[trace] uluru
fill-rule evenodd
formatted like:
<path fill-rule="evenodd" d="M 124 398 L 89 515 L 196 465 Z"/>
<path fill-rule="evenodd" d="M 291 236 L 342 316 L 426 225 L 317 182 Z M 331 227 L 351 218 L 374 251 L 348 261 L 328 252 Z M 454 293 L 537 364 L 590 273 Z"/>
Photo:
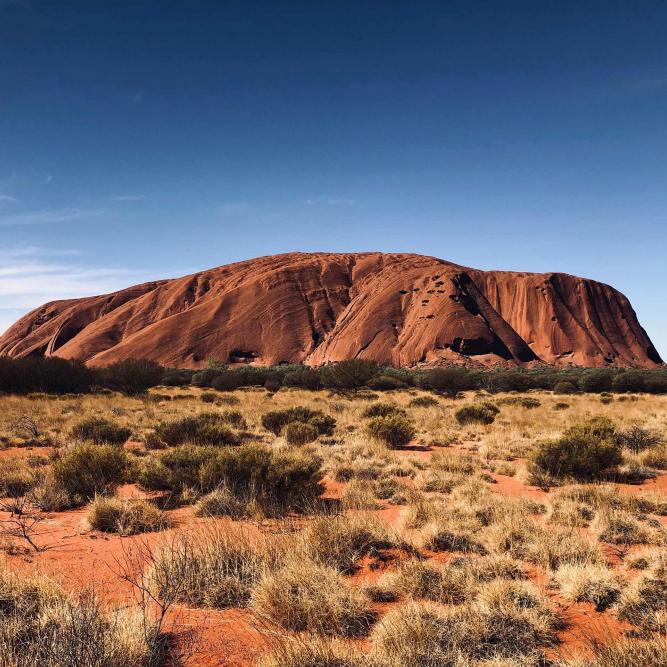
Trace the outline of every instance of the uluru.
<path fill-rule="evenodd" d="M 595 367 L 616 366 L 651 368 L 663 363 L 626 297 L 614 288 L 595 281 L 559 273 L 532 273 L 476 270 L 433 257 L 414 254 L 369 252 L 365 253 L 294 253 L 262 257 L 203 271 L 176 279 L 149 282 L 105 295 L 46 303 L 20 319 L 0 338 L 0 354 L 15 357 L 34 355 L 82 359 L 92 365 L 104 365 L 130 357 L 150 358 L 166 366 L 198 368 L 212 358 L 230 363 L 250 362 L 259 364 L 296 363 L 319 365 L 351 358 L 363 358 L 398 367 L 459 363 L 489 366 L 498 364 L 523 365 L 538 363 Z"/>

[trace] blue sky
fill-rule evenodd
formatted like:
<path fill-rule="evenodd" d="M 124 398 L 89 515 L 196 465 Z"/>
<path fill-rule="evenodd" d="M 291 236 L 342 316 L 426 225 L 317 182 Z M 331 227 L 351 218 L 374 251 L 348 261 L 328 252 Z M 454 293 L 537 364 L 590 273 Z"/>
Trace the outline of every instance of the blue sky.
<path fill-rule="evenodd" d="M 171 277 L 255 256 L 288 251 L 400 251 L 430 254 L 477 268 L 568 272 L 608 282 L 627 294 L 662 356 L 667 356 L 667 310 L 665 286 L 667 266 L 667 2 L 521 2 L 263 1 L 81 1 L 0 0 L 0 329 L 45 300 L 103 292 L 153 278 Z"/>

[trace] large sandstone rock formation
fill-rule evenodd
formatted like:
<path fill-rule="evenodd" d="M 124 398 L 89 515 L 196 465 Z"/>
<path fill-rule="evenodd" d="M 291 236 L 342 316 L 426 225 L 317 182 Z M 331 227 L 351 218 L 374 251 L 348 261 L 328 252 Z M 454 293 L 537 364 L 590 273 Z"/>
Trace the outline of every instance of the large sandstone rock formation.
<path fill-rule="evenodd" d="M 662 362 L 626 297 L 608 285 L 563 274 L 540 274 L 474 270 L 432 257 L 409 254 L 360 253 L 356 254 L 295 253 L 248 260 L 176 279 L 147 283 L 107 295 L 48 303 L 20 319 L 0 339 L 0 356 L 51 355 L 82 359 L 99 366 L 130 357 L 148 357 L 168 366 L 201 367 L 210 358 L 233 362 L 253 361 L 257 363 L 302 362 L 315 365 L 358 357 L 396 366 L 445 363 L 522 364 L 541 362 L 558 365 L 652 367 Z"/>

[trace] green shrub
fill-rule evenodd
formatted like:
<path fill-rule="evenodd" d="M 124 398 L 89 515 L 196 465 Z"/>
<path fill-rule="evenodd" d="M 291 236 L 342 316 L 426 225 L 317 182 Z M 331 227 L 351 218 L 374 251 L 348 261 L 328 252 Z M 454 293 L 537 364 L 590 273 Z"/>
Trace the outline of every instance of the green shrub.
<path fill-rule="evenodd" d="M 645 391 L 645 382 L 647 375 L 645 371 L 637 370 L 626 370 L 618 373 L 614 378 L 612 382 L 612 391 L 619 393 L 625 393 L 630 392 L 637 393 Z"/>
<path fill-rule="evenodd" d="M 67 491 L 59 481 L 57 481 L 51 471 L 45 475 L 38 485 L 32 489 L 30 495 L 32 502 L 41 510 L 47 512 L 60 512 L 70 509 L 80 502 L 72 499 Z"/>
<path fill-rule="evenodd" d="M 323 385 L 327 388 L 343 390 L 356 390 L 366 385 L 378 372 L 379 368 L 377 364 L 373 361 L 362 359 L 351 359 L 342 361 L 324 368 L 320 371 L 320 375 Z"/>
<path fill-rule="evenodd" d="M 643 428 L 638 425 L 634 425 L 616 434 L 616 440 L 621 446 L 626 447 L 635 454 L 662 444 L 663 440 L 659 433 Z"/>
<path fill-rule="evenodd" d="M 227 410 L 220 413 L 219 417 L 221 421 L 223 421 L 233 427 L 239 429 L 247 429 L 248 426 L 246 421 L 241 412 L 237 410 Z"/>
<path fill-rule="evenodd" d="M 367 407 L 362 413 L 362 418 L 383 417 L 392 414 L 406 414 L 404 410 L 395 404 L 387 402 L 377 402 Z"/>
<path fill-rule="evenodd" d="M 314 390 L 320 389 L 322 386 L 319 373 L 317 370 L 305 368 L 302 368 L 297 370 L 286 373 L 283 379 L 283 385 L 290 387 L 300 387 L 305 389 Z"/>
<path fill-rule="evenodd" d="M 558 402 L 554 404 L 553 409 L 558 411 L 565 410 L 570 408 L 570 404 L 569 404 L 565 402 Z"/>
<path fill-rule="evenodd" d="M 99 382 L 104 387 L 130 395 L 136 395 L 144 393 L 149 388 L 160 384 L 164 373 L 163 368 L 155 362 L 144 359 L 127 359 L 110 365 L 98 371 Z"/>
<path fill-rule="evenodd" d="M 277 436 L 280 435 L 284 428 L 291 422 L 296 422 L 307 423 L 315 427 L 320 435 L 332 435 L 337 422 L 333 417 L 326 415 L 321 411 L 315 410 L 300 406 L 283 410 L 270 411 L 262 416 L 262 426 Z"/>
<path fill-rule="evenodd" d="M 317 428 L 310 423 L 298 422 L 290 422 L 285 428 L 285 437 L 288 443 L 292 445 L 302 445 L 316 440 L 319 434 Z"/>
<path fill-rule="evenodd" d="M 44 575 L 23 573 L 16 575 L 3 568 L 0 572 L 0 589 L 2 596 L 0 607 L 0 663 L 5 667 L 84 667 L 150 667 L 163 663 L 165 638 L 159 635 L 159 628 L 137 611 L 115 610 L 105 605 L 90 591 L 70 595 Z"/>
<path fill-rule="evenodd" d="M 217 397 L 215 393 L 211 392 L 203 392 L 200 396 L 200 400 L 205 403 L 215 403 Z"/>
<path fill-rule="evenodd" d="M 409 444 L 416 432 L 414 425 L 407 417 L 401 414 L 392 413 L 385 416 L 380 416 L 372 418 L 368 423 L 367 430 L 370 436 L 385 443 L 390 448 L 395 449 L 403 447 Z"/>
<path fill-rule="evenodd" d="M 553 388 L 553 393 L 558 394 L 575 394 L 577 391 L 577 386 L 571 382 L 565 380 L 556 383 Z"/>
<path fill-rule="evenodd" d="M 280 390 L 282 386 L 282 383 L 279 377 L 270 377 L 265 380 L 264 384 L 264 388 L 269 392 L 274 393 Z"/>
<path fill-rule="evenodd" d="M 289 509 L 305 507 L 321 494 L 323 490 L 321 482 L 323 475 L 320 469 L 320 460 L 312 455 L 293 451 L 277 451 L 261 445 L 251 444 L 232 449 L 220 450 L 218 454 L 204 463 L 201 469 L 201 488 L 207 492 L 225 484 L 237 497 L 254 502 L 268 514 L 280 513 Z"/>
<path fill-rule="evenodd" d="M 621 446 L 612 440 L 613 427 L 598 420 L 570 429 L 558 439 L 542 443 L 533 457 L 534 464 L 540 469 L 556 477 L 570 477 L 583 480 L 596 478 L 603 474 L 613 472 L 622 462 Z"/>
<path fill-rule="evenodd" d="M 496 402 L 500 405 L 515 405 L 527 409 L 533 409 L 541 406 L 541 402 L 537 399 L 532 397 L 524 396 L 514 396 L 500 399 Z"/>
<path fill-rule="evenodd" d="M 396 390 L 408 387 L 409 385 L 404 381 L 398 378 L 382 374 L 369 380 L 367 383 L 369 389 L 384 391 Z"/>
<path fill-rule="evenodd" d="M 589 393 L 596 393 L 607 392 L 611 390 L 614 376 L 614 371 L 610 369 L 590 369 L 585 371 L 579 380 L 579 386 L 582 391 Z"/>
<path fill-rule="evenodd" d="M 131 434 L 131 429 L 104 418 L 90 417 L 80 422 L 73 427 L 70 432 L 71 437 L 83 441 L 88 441 L 98 444 L 107 444 L 122 445 L 127 441 Z"/>
<path fill-rule="evenodd" d="M 409 406 L 417 408 L 424 407 L 434 407 L 440 405 L 439 401 L 431 396 L 420 396 L 413 399 L 409 402 Z"/>
<path fill-rule="evenodd" d="M 87 520 L 92 529 L 107 532 L 115 533 L 126 536 L 162 530 L 170 526 L 171 522 L 167 514 L 148 501 L 140 499 L 125 500 L 120 498 L 99 496 L 88 506 Z"/>
<path fill-rule="evenodd" d="M 238 500 L 246 504 L 253 502 L 266 513 L 278 513 L 293 508 L 305 507 L 321 494 L 323 490 L 319 459 L 301 452 L 273 450 L 261 445 L 249 444 L 234 448 L 205 447 L 186 445 L 169 450 L 155 459 L 149 459 L 142 462 L 136 481 L 144 488 L 152 490 L 166 490 L 178 494 L 194 490 L 206 494 L 224 486 Z"/>
<path fill-rule="evenodd" d="M 228 445 L 235 445 L 239 443 L 239 438 L 228 426 L 227 418 L 221 413 L 202 413 L 196 416 L 188 416 L 168 422 L 161 422 L 155 429 L 158 437 L 168 445 L 173 446 L 186 443 L 197 445 L 213 445 L 217 446 Z"/>
<path fill-rule="evenodd" d="M 459 408 L 455 413 L 455 417 L 461 426 L 474 423 L 487 424 L 491 424 L 495 420 L 496 412 L 488 406 L 493 404 L 475 403 Z"/>
<path fill-rule="evenodd" d="M 418 378 L 418 384 L 421 388 L 428 389 L 451 396 L 456 396 L 459 392 L 475 388 L 476 384 L 476 374 L 462 367 L 453 367 L 449 368 L 433 368 L 422 373 Z"/>
<path fill-rule="evenodd" d="M 68 494 L 72 499 L 76 499 L 81 502 L 91 499 L 97 495 L 111 494 L 124 480 L 128 464 L 127 455 L 123 449 L 113 445 L 103 445 L 81 444 L 67 449 L 55 460 L 52 468 L 54 479 Z"/>

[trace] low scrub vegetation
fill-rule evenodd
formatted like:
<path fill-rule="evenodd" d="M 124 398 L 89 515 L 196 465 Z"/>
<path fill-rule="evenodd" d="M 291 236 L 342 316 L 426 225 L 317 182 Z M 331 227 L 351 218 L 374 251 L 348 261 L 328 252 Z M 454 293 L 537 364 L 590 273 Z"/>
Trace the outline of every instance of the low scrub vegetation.
<path fill-rule="evenodd" d="M 138 480 L 143 487 L 150 490 L 167 490 L 179 496 L 188 493 L 207 494 L 223 486 L 240 502 L 269 514 L 283 513 L 291 509 L 304 508 L 313 503 L 323 490 L 319 459 L 307 453 L 274 450 L 261 445 L 244 445 L 233 448 L 201 447 L 185 445 L 166 452 L 157 458 L 145 461 L 138 473 Z"/>
<path fill-rule="evenodd" d="M 325 414 L 321 411 L 302 407 L 295 407 L 284 410 L 271 411 L 263 415 L 262 420 L 262 426 L 277 436 L 280 435 L 285 427 L 292 423 L 307 424 L 314 428 L 318 434 L 325 435 L 332 435 L 336 424 L 335 418 Z"/>
<path fill-rule="evenodd" d="M 604 420 L 594 420 L 583 425 L 570 428 L 560 438 L 542 443 L 538 448 L 533 460 L 537 468 L 555 477 L 569 477 L 579 480 L 599 479 L 602 475 L 613 473 L 623 461 L 620 445 L 614 439 L 614 426 Z"/>
<path fill-rule="evenodd" d="M 121 445 L 125 443 L 131 434 L 131 429 L 104 418 L 92 417 L 84 420 L 78 423 L 72 428 L 70 433 L 71 437 L 83 441 L 88 441 L 98 444 L 108 444 Z"/>
<path fill-rule="evenodd" d="M 667 509 L 662 466 L 667 467 L 665 397 L 614 393 L 612 402 L 601 402 L 621 374 L 628 387 L 636 376 L 631 371 L 566 369 L 406 371 L 349 363 L 324 381 L 324 370 L 292 365 L 265 369 L 246 364 L 228 367 L 213 361 L 197 373 L 168 369 L 165 385 L 139 394 L 109 388 L 58 396 L 41 392 L 0 397 L 0 543 L 9 567 L 31 583 L 35 571 L 53 571 L 70 590 L 81 590 L 89 563 L 115 562 L 99 596 L 114 603 L 130 589 L 139 605 L 121 613 L 94 596 L 70 595 L 53 583 L 41 592 L 28 588 L 15 614 L 13 586 L 0 573 L 0 665 L 10 667 L 84 665 L 114 666 L 121 649 L 125 664 L 163 666 L 161 649 L 194 650 L 210 609 L 245 609 L 221 615 L 234 623 L 214 625 L 215 639 L 184 664 L 235 658 L 247 649 L 261 667 L 539 667 L 613 667 L 660 663 L 665 632 Z M 164 618 L 187 619 L 166 642 L 152 616 L 166 610 Z M 552 391 L 557 379 L 577 386 L 564 412 Z M 78 641 L 96 641 L 94 652 L 80 659 Z M 589 632 L 594 642 L 585 649 L 569 640 Z M 494 418 L 458 420 L 459 409 Z M 610 638 L 597 633 L 609 624 Z"/>
<path fill-rule="evenodd" d="M 461 425 L 476 424 L 490 424 L 494 422 L 495 418 L 498 413 L 498 409 L 490 403 L 485 402 L 483 403 L 476 403 L 462 407 L 455 412 L 455 418 Z"/>
<path fill-rule="evenodd" d="M 412 421 L 402 414 L 394 412 L 391 412 L 383 416 L 375 416 L 368 421 L 367 430 L 370 436 L 383 443 L 392 449 L 398 449 L 407 446 L 415 435 L 416 430 Z"/>
<path fill-rule="evenodd" d="M 154 430 L 158 439 L 170 446 L 174 446 L 183 444 L 220 446 L 227 445 L 237 445 L 240 441 L 238 436 L 229 425 L 229 419 L 219 413 L 207 412 L 194 416 L 190 416 L 167 422 L 160 422 Z"/>

